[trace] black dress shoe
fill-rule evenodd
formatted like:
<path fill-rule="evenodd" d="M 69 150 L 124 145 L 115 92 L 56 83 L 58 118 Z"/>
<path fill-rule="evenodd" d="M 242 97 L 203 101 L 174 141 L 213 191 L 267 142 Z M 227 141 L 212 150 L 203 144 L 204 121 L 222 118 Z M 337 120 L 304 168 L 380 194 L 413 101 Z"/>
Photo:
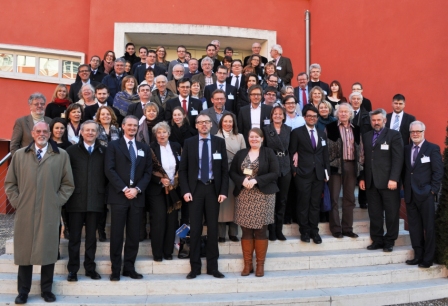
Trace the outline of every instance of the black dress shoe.
<path fill-rule="evenodd" d="M 92 271 L 86 271 L 86 276 L 89 277 L 94 280 L 98 280 L 102 278 L 101 277 L 99 273 L 98 273 L 94 270 Z"/>
<path fill-rule="evenodd" d="M 173 256 L 171 255 L 167 255 L 163 257 L 165 258 L 163 259 L 168 260 L 173 260 Z"/>
<path fill-rule="evenodd" d="M 309 243 L 310 241 L 310 237 L 308 233 L 304 233 L 306 234 L 302 234 L 300 239 L 302 240 L 300 241 L 307 242 Z"/>
<path fill-rule="evenodd" d="M 105 242 L 107 240 L 106 237 L 106 233 L 104 232 L 98 232 L 98 236 L 100 237 L 97 239 L 101 242 Z"/>
<path fill-rule="evenodd" d="M 187 276 L 186 278 L 189 279 L 193 279 L 197 277 L 197 275 L 198 275 L 202 274 L 200 273 L 201 272 L 197 273 L 193 271 L 191 271 Z"/>
<path fill-rule="evenodd" d="M 110 281 L 120 281 L 120 277 L 119 273 L 112 273 L 110 276 Z"/>
<path fill-rule="evenodd" d="M 317 244 L 321 244 L 322 242 L 322 240 L 319 234 L 316 234 L 312 237 L 311 237 L 314 243 Z"/>
<path fill-rule="evenodd" d="M 220 271 L 216 270 L 217 271 L 207 272 L 208 275 L 211 275 L 216 278 L 223 278 L 225 277 Z"/>
<path fill-rule="evenodd" d="M 423 262 L 421 261 L 423 260 L 416 258 L 415 258 L 411 260 L 406 260 L 406 264 L 409 265 L 417 265 Z"/>
<path fill-rule="evenodd" d="M 374 250 L 381 249 L 385 246 L 381 243 L 373 242 L 375 243 L 373 243 L 367 247 L 367 250 Z"/>
<path fill-rule="evenodd" d="M 64 239 L 69 240 L 69 231 L 66 227 L 63 232 Z"/>
<path fill-rule="evenodd" d="M 51 292 L 43 292 L 42 294 L 41 292 L 41 297 L 43 298 L 45 302 L 55 302 L 56 300 L 56 299 L 55 295 Z"/>
<path fill-rule="evenodd" d="M 223 243 L 226 242 L 226 239 L 222 237 L 219 237 L 218 240 L 219 243 Z"/>
<path fill-rule="evenodd" d="M 422 262 L 423 263 L 418 264 L 418 267 L 421 268 L 426 268 L 426 269 L 431 267 L 433 265 L 431 264 L 430 264 Z"/>
<path fill-rule="evenodd" d="M 76 282 L 78 281 L 77 274 L 78 273 L 70 272 L 69 273 L 67 279 L 67 281 L 72 282 Z"/>
<path fill-rule="evenodd" d="M 229 239 L 234 242 L 238 242 L 240 240 L 236 237 L 238 236 L 229 236 Z"/>
<path fill-rule="evenodd" d="M 133 279 L 142 279 L 143 277 L 143 275 L 138 273 L 134 270 L 135 271 L 123 271 L 123 274 L 122 275 L 127 277 L 131 277 Z"/>
<path fill-rule="evenodd" d="M 29 294 L 20 294 L 16 297 L 15 302 L 15 304 L 23 304 L 27 303 L 28 295 Z"/>
<path fill-rule="evenodd" d="M 332 234 L 334 236 L 332 237 L 339 238 L 343 238 L 343 234 L 340 232 L 336 232 Z"/>
<path fill-rule="evenodd" d="M 161 257 L 153 257 L 153 260 L 156 262 L 162 262 L 163 260 L 163 258 Z"/>
<path fill-rule="evenodd" d="M 360 236 L 356 234 L 357 233 L 349 232 L 343 232 L 342 235 L 345 236 L 352 238 L 357 238 Z"/>
<path fill-rule="evenodd" d="M 383 250 L 383 252 L 392 252 L 393 250 L 393 246 L 391 245 L 384 245 Z"/>

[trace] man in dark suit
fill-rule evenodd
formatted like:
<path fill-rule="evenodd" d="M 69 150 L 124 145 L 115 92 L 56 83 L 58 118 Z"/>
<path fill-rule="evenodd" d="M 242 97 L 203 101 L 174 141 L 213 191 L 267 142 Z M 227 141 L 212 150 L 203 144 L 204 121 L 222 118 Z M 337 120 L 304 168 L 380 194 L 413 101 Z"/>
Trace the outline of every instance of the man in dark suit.
<path fill-rule="evenodd" d="M 179 96 L 170 100 L 166 101 L 165 110 L 164 116 L 166 121 L 172 120 L 172 114 L 173 110 L 176 106 L 180 106 L 184 109 L 187 114 L 189 121 L 191 124 L 194 122 L 200 111 L 202 111 L 202 103 L 201 101 L 190 96 L 190 91 L 191 83 L 189 79 L 185 78 L 179 80 L 178 85 Z"/>
<path fill-rule="evenodd" d="M 209 108 L 213 106 L 211 99 L 212 94 L 215 90 L 220 89 L 224 91 L 226 100 L 225 103 L 225 109 L 236 114 L 237 96 L 237 91 L 235 87 L 226 83 L 227 73 L 227 68 L 224 66 L 219 66 L 216 74 L 217 78 L 216 83 L 206 86 L 204 92 L 204 96 L 207 100 L 207 104 Z"/>
<path fill-rule="evenodd" d="M 120 91 L 121 91 L 121 85 L 123 77 L 127 75 L 125 71 L 125 61 L 123 58 L 119 58 L 115 60 L 114 65 L 114 71 L 110 73 L 110 74 L 103 78 L 102 83 L 106 85 L 108 87 L 109 91 L 109 96 L 107 100 L 109 105 L 113 105 L 113 102 L 116 94 Z"/>
<path fill-rule="evenodd" d="M 362 101 L 362 108 L 366 110 L 368 112 L 372 111 L 372 105 L 370 100 L 363 96 Z M 352 92 L 358 92 L 362 94 L 363 92 L 363 88 L 361 83 L 357 82 L 355 82 L 352 86 Z"/>
<path fill-rule="evenodd" d="M 359 186 L 362 190 L 366 190 L 370 223 L 370 235 L 373 242 L 367 249 L 370 250 L 383 249 L 384 252 L 392 252 L 395 240 L 397 239 L 399 230 L 399 218 L 400 196 L 399 185 L 400 177 L 403 165 L 403 143 L 400 133 L 386 127 L 386 112 L 382 109 L 378 109 L 370 112 L 370 119 L 373 130 L 362 135 L 364 150 L 364 170 L 361 172 Z M 387 233 L 384 236 L 384 230 L 383 228 L 384 218 L 386 222 Z"/>
<path fill-rule="evenodd" d="M 251 56 L 252 55 L 259 55 L 261 59 L 260 67 L 264 67 L 264 65 L 268 63 L 268 59 L 260 54 L 261 48 L 261 44 L 257 42 L 256 42 L 252 44 L 252 54 L 245 57 L 243 61 L 245 67 L 248 63 L 249 59 Z"/>
<path fill-rule="evenodd" d="M 405 98 L 402 94 L 397 94 L 393 97 L 393 101 L 392 105 L 393 109 L 393 113 L 388 113 L 386 119 L 387 117 L 386 127 L 399 131 L 401 133 L 404 145 L 410 144 L 410 137 L 409 128 L 410 124 L 416 120 L 414 116 L 404 112 L 405 104 Z"/>
<path fill-rule="evenodd" d="M 140 61 L 133 64 L 131 70 L 131 74 L 134 75 L 137 68 L 143 65 L 146 65 L 146 58 L 148 53 L 148 49 L 144 46 L 141 46 L 139 49 L 139 51 Z"/>
<path fill-rule="evenodd" d="M 246 142 L 247 147 L 249 147 L 248 137 L 248 133 L 251 128 L 257 127 L 261 129 L 266 125 L 270 124 L 270 116 L 272 107 L 261 103 L 263 89 L 260 85 L 254 85 L 249 88 L 248 93 L 251 104 L 242 107 L 238 114 L 238 130 L 243 136 Z"/>
<path fill-rule="evenodd" d="M 184 77 L 192 79 L 193 77 L 194 76 L 199 73 L 198 66 L 199 68 L 199 61 L 195 58 L 191 58 L 188 62 L 188 70 L 189 71 L 185 72 Z"/>
<path fill-rule="evenodd" d="M 221 63 L 216 57 L 217 54 L 216 47 L 214 44 L 208 44 L 206 48 L 206 56 L 203 58 L 199 60 L 199 68 L 198 68 L 200 72 L 203 72 L 203 68 L 201 64 L 203 59 L 206 57 L 209 57 L 213 62 L 213 66 L 212 71 L 215 72 L 216 72 Z"/>
<path fill-rule="evenodd" d="M 102 79 L 106 76 L 106 74 L 98 70 L 99 67 L 101 62 L 101 58 L 97 55 L 95 55 L 91 57 L 90 63 L 91 71 L 90 76 L 90 80 L 93 81 L 100 83 L 101 83 Z"/>
<path fill-rule="evenodd" d="M 145 80 L 146 69 L 150 67 L 153 69 L 154 73 L 154 77 L 156 77 L 160 75 L 165 75 L 165 70 L 159 66 L 155 64 L 156 62 L 156 52 L 153 50 L 149 50 L 146 59 L 146 65 L 142 65 L 136 69 L 134 75 L 137 80 L 137 84 L 139 84 L 143 81 Z"/>
<path fill-rule="evenodd" d="M 196 119 L 196 127 L 200 135 L 185 140 L 179 170 L 179 180 L 181 189 L 181 193 L 185 201 L 189 202 L 190 228 L 190 258 L 191 272 L 187 275 L 187 279 L 192 279 L 201 274 L 201 268 L 200 249 L 203 220 L 204 215 L 207 223 L 207 243 L 206 247 L 207 265 L 207 274 L 212 275 L 217 278 L 223 278 L 224 276 L 218 269 L 218 259 L 219 255 L 218 244 L 218 226 L 219 204 L 223 202 L 227 197 L 229 179 L 226 147 L 224 139 L 214 136 L 210 134 L 211 121 L 209 116 L 201 114 Z"/>
<path fill-rule="evenodd" d="M 307 103 L 308 105 L 309 97 L 309 92 L 311 88 L 308 85 L 308 76 L 306 72 L 302 72 L 298 74 L 297 79 L 299 86 L 294 88 L 294 94 L 295 96 L 298 100 L 298 108 L 299 106 L 302 111 L 304 107 Z"/>
<path fill-rule="evenodd" d="M 285 85 L 291 85 L 291 80 L 293 77 L 293 70 L 292 65 L 290 59 L 282 56 L 283 51 L 281 46 L 277 44 L 271 48 L 270 54 L 273 59 L 273 61 L 272 61 L 276 66 L 276 70 L 277 74 L 283 81 Z"/>
<path fill-rule="evenodd" d="M 118 110 L 110 104 L 109 104 L 107 100 L 109 96 L 109 91 L 106 85 L 102 84 L 100 84 L 95 87 L 95 97 L 98 102 L 93 105 L 87 106 L 85 107 L 83 121 L 90 120 L 95 120 L 95 116 L 100 106 L 108 106 L 112 108 L 114 112 L 114 113 L 117 117 L 117 120 L 119 124 L 121 123 L 123 116 L 121 116 Z"/>
<path fill-rule="evenodd" d="M 294 180 L 298 193 L 298 200 L 297 213 L 302 242 L 310 242 L 310 237 L 316 245 L 322 243 L 318 228 L 321 196 L 324 182 L 328 181 L 330 173 L 330 168 L 326 133 L 315 128 L 318 116 L 318 111 L 313 105 L 309 104 L 304 107 L 302 113 L 306 124 L 293 130 L 291 136 L 289 149 L 289 153 L 291 157 L 298 153 L 298 162 L 294 164 L 293 171 Z"/>
<path fill-rule="evenodd" d="M 226 93 L 220 89 L 216 89 L 211 95 L 212 107 L 209 108 L 202 111 L 201 114 L 204 114 L 210 117 L 211 121 L 211 128 L 210 132 L 212 135 L 216 135 L 219 129 L 219 122 L 223 116 L 230 113 L 228 110 L 224 109 L 224 105 L 226 100 Z"/>
<path fill-rule="evenodd" d="M 80 79 L 80 81 L 78 81 L 70 85 L 69 93 L 69 97 L 73 103 L 74 103 L 80 100 L 78 96 L 79 91 L 81 90 L 82 86 L 86 84 L 90 84 L 94 87 L 100 83 L 90 79 L 91 71 L 91 67 L 87 64 L 83 64 L 78 67 L 78 75 Z"/>
<path fill-rule="evenodd" d="M 232 62 L 231 68 L 231 72 L 232 71 L 230 76 L 226 78 L 226 84 L 230 85 L 236 88 L 237 92 L 237 96 L 239 93 L 240 88 L 244 88 L 246 87 L 246 83 L 245 76 L 242 72 L 242 68 L 243 68 L 241 60 L 237 59 Z"/>
<path fill-rule="evenodd" d="M 138 119 L 133 116 L 126 116 L 123 121 L 122 126 L 124 135 L 123 138 L 110 142 L 107 147 L 105 159 L 105 173 L 109 181 L 108 199 L 111 209 L 111 222 L 110 255 L 112 267 L 111 281 L 119 281 L 122 262 L 123 241 L 124 229 L 126 226 L 126 240 L 124 248 L 123 276 L 127 276 L 136 279 L 141 279 L 143 276 L 135 271 L 135 261 L 137 256 L 139 245 L 139 234 L 141 217 L 142 211 L 145 206 L 145 190 L 150 180 L 152 173 L 152 160 L 149 146 L 134 139 L 138 128 Z"/>
<path fill-rule="evenodd" d="M 444 167 L 439 146 L 425 140 L 425 126 L 423 122 L 415 121 L 410 124 L 409 128 L 412 144 L 405 146 L 404 153 L 405 157 L 403 173 L 406 208 L 408 220 L 411 243 L 414 250 L 414 259 L 405 261 L 409 265 L 417 265 L 422 268 L 429 268 L 433 263 L 435 252 L 435 197 L 439 192 L 443 175 Z"/>
<path fill-rule="evenodd" d="M 310 79 L 308 83 L 308 87 L 310 91 L 313 87 L 317 86 L 321 87 L 325 94 L 326 95 L 331 94 L 330 89 L 328 84 L 322 81 L 320 81 L 321 67 L 319 64 L 315 63 L 315 64 L 310 65 Z"/>
<path fill-rule="evenodd" d="M 140 99 L 140 103 L 134 103 L 129 105 L 128 108 L 127 112 L 127 116 L 132 115 L 138 118 L 139 119 L 143 117 L 144 115 L 144 108 L 147 103 L 150 102 L 151 94 L 151 89 L 149 85 L 150 84 L 143 84 L 138 87 L 138 94 Z M 162 121 L 163 119 L 163 112 L 160 108 L 159 111 L 159 116 Z"/>

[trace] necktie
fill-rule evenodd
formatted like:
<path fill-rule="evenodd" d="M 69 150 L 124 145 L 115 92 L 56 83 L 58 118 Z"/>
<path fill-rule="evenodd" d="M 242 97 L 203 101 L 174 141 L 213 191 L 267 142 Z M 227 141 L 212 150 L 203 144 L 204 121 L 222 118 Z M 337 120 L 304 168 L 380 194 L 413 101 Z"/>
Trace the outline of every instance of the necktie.
<path fill-rule="evenodd" d="M 358 113 L 358 111 L 354 111 L 355 115 L 354 116 L 356 117 Z"/>
<path fill-rule="evenodd" d="M 36 155 L 36 156 L 37 157 L 39 164 L 42 158 L 41 154 L 42 152 L 42 150 L 40 149 L 38 149 Z"/>
<path fill-rule="evenodd" d="M 207 138 L 203 138 L 205 139 L 202 139 L 203 143 L 202 151 L 201 166 L 201 180 L 204 184 L 205 183 L 209 180 L 209 157 L 208 142 L 207 144 L 208 139 Z"/>
<path fill-rule="evenodd" d="M 88 149 L 89 154 L 92 154 L 92 146 L 89 146 Z"/>
<path fill-rule="evenodd" d="M 128 142 L 129 146 L 129 151 L 131 162 L 130 180 L 131 180 L 133 184 L 134 180 L 135 173 L 136 161 L 136 156 L 132 141 L 130 141 Z"/>
<path fill-rule="evenodd" d="M 395 120 L 393 125 L 393 129 L 398 131 L 399 129 L 399 118 L 398 114 L 395 116 Z"/>
<path fill-rule="evenodd" d="M 234 88 L 235 86 L 237 93 L 239 89 L 239 76 L 235 76 L 236 80 L 235 83 L 235 85 Z"/>
<path fill-rule="evenodd" d="M 183 99 L 182 102 L 182 108 L 183 108 L 185 112 L 187 112 L 187 108 L 186 101 L 187 103 L 186 99 Z"/>
<path fill-rule="evenodd" d="M 379 135 L 379 134 L 378 132 L 374 132 L 372 142 L 372 147 L 374 147 L 376 143 L 377 139 Z"/>
<path fill-rule="evenodd" d="M 310 138 L 311 138 L 311 142 L 313 149 L 316 149 L 316 142 L 314 136 L 314 130 L 310 130 L 311 133 Z"/>
<path fill-rule="evenodd" d="M 418 146 L 414 146 L 414 150 L 412 158 L 412 166 L 414 166 L 415 162 L 416 161 L 419 150 L 419 147 Z"/>
<path fill-rule="evenodd" d="M 307 89 L 302 89 L 302 99 L 303 105 L 304 107 L 307 103 L 306 90 Z"/>
<path fill-rule="evenodd" d="M 219 86 L 220 88 L 218 89 L 222 90 L 223 86 L 223 84 L 220 84 Z"/>

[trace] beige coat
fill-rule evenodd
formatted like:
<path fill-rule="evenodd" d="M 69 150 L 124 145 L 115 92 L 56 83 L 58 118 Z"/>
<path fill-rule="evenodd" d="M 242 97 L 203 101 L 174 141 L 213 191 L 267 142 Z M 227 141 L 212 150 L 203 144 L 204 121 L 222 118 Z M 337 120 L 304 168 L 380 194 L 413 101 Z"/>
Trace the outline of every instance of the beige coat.
<path fill-rule="evenodd" d="M 5 179 L 5 192 L 12 206 L 16 209 L 14 227 L 14 264 L 19 265 L 46 265 L 57 262 L 59 227 L 61 212 L 61 206 L 65 204 L 74 190 L 74 182 L 68 154 L 54 144 L 48 144 L 48 148 L 39 164 L 35 152 L 35 146 L 34 141 L 29 147 L 20 149 L 14 154 Z"/>
<path fill-rule="evenodd" d="M 220 204 L 220 208 L 218 222 L 234 222 L 234 205 L 235 201 L 233 193 L 234 185 L 233 181 L 229 177 L 229 182 L 228 197 L 225 201 Z M 225 139 L 227 152 L 228 162 L 229 169 L 235 154 L 240 150 L 246 148 L 245 140 L 242 134 L 235 135 L 233 134 L 229 137 L 223 137 L 221 131 L 219 131 L 215 136 Z"/>

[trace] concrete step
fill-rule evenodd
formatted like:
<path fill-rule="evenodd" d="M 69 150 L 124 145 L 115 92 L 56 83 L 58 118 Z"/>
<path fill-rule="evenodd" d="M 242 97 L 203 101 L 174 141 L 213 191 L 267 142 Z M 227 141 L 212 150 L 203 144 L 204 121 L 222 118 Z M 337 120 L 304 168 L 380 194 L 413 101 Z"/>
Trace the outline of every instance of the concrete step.
<path fill-rule="evenodd" d="M 305 252 L 281 253 L 276 253 L 268 251 L 265 266 L 265 271 L 303 270 L 362 266 L 381 265 L 403 263 L 407 260 L 413 258 L 414 252 L 410 246 L 402 246 L 400 247 L 395 247 L 393 252 L 389 253 L 382 252 L 382 250 L 374 251 L 368 251 L 363 249 Z M 190 272 L 190 263 L 188 259 L 178 259 L 176 256 L 172 261 L 154 262 L 152 256 L 138 256 L 135 266 L 137 271 L 144 274 L 169 274 L 184 273 L 186 274 Z M 241 255 L 237 254 L 220 255 L 218 263 L 220 272 L 240 272 L 243 268 L 243 259 Z M 17 273 L 17 266 L 15 266 L 12 253 L 0 256 L 0 273 Z M 96 271 L 102 275 L 109 275 L 111 272 L 110 256 L 97 256 L 95 260 L 97 266 Z M 56 262 L 55 269 L 55 274 L 67 274 L 68 256 Z M 206 261 L 203 257 L 202 262 L 202 273 L 206 273 Z M 83 256 L 81 259 L 81 268 L 79 272 L 80 276 L 86 272 L 82 266 Z M 40 266 L 35 266 L 33 272 L 39 274 L 40 272 Z"/>
<path fill-rule="evenodd" d="M 83 296 L 95 295 L 100 296 L 107 296 L 111 294 L 125 296 L 182 295 L 222 294 L 227 293 L 254 292 L 275 291 L 306 290 L 328 288 L 348 287 L 392 284 L 398 282 L 404 282 L 419 281 L 446 277 L 446 270 L 445 266 L 435 265 L 426 270 L 404 264 L 385 265 L 358 267 L 352 267 L 291 271 L 268 271 L 263 278 L 252 275 L 243 278 L 239 273 L 225 273 L 225 278 L 217 279 L 209 275 L 201 275 L 193 280 L 186 280 L 186 274 L 145 274 L 142 280 L 134 280 L 123 276 L 119 282 L 111 282 L 106 275 L 100 280 L 95 280 L 79 275 L 79 282 L 68 282 L 65 275 L 54 275 L 53 291 L 56 295 Z M 0 273 L 0 294 L 17 294 L 17 273 Z M 40 293 L 40 275 L 33 275 L 31 294 Z"/>
<path fill-rule="evenodd" d="M 365 286 L 286 291 L 247 292 L 193 295 L 189 294 L 171 295 L 155 295 L 125 296 L 72 295 L 57 295 L 57 305 L 74 306 L 118 305 L 123 306 L 136 305 L 140 306 L 145 305 L 181 306 L 188 305 L 207 305 L 226 306 L 249 305 L 296 305 L 333 306 L 356 305 L 371 306 L 414 303 L 429 300 L 446 298 L 448 290 L 448 283 L 447 279 L 432 279 Z M 39 295 L 29 295 L 28 304 L 38 306 L 48 306 Z M 1 294 L 0 299 L 0 306 L 13 304 L 16 294 Z"/>
<path fill-rule="evenodd" d="M 371 241 L 369 233 L 360 233 L 358 238 L 352 239 L 354 238 L 345 237 L 341 239 L 337 239 L 330 235 L 321 235 L 323 242 L 322 244 L 317 245 L 312 242 L 308 243 L 302 242 L 296 235 L 295 237 L 287 236 L 287 241 L 279 241 L 269 242 L 269 252 L 297 252 L 320 251 L 338 250 L 359 249 L 363 249 L 370 245 Z M 235 242 L 227 241 L 224 243 L 219 243 L 219 250 L 220 254 L 241 254 L 241 242 Z M 97 242 L 97 256 L 109 256 L 110 242 Z M 395 244 L 397 246 L 403 246 L 410 245 L 409 231 L 400 231 L 399 236 Z M 151 255 L 151 247 L 149 239 L 139 243 L 139 255 Z M 60 250 L 62 256 L 67 256 L 68 252 L 68 240 L 61 239 Z M 14 252 L 13 241 L 12 239 L 6 242 L 6 254 L 11 254 Z M 84 254 L 84 244 L 82 241 L 81 246 L 81 254 Z M 175 248 L 173 254 L 177 254 L 177 250 Z"/>

